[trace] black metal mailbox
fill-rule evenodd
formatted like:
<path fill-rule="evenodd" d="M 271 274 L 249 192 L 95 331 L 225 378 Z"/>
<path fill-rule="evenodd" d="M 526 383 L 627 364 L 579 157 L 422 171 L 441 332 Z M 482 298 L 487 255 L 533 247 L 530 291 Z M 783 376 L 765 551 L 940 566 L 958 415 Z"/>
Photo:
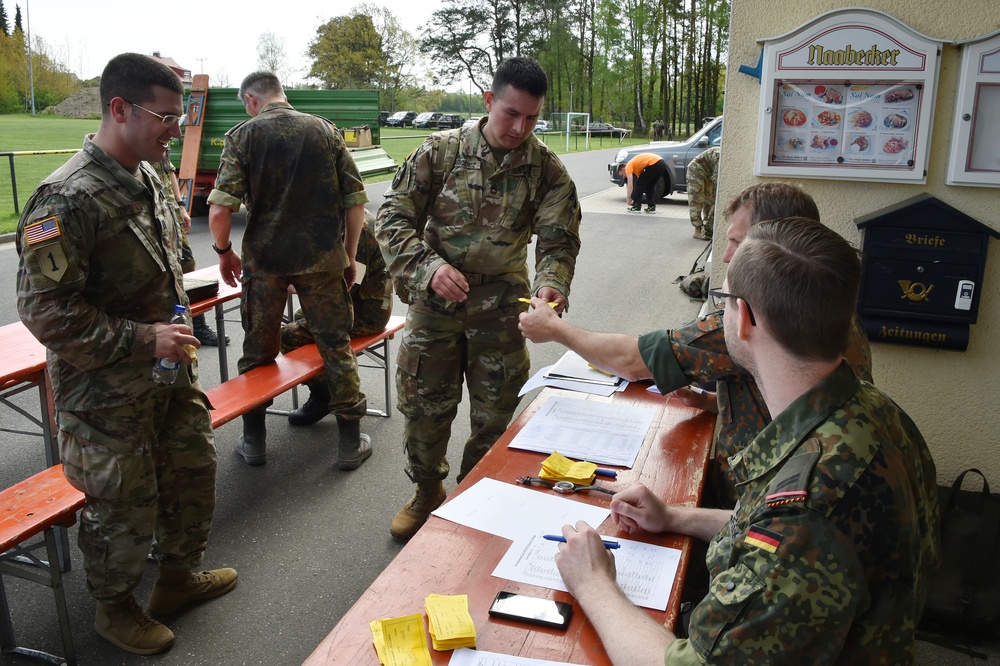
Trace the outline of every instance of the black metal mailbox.
<path fill-rule="evenodd" d="M 929 194 L 923 194 L 854 220 L 863 231 L 864 273 L 857 307 L 871 341 L 965 350 L 968 344 L 970 325 L 976 323 L 990 237 L 1000 238 L 1000 234 Z"/>

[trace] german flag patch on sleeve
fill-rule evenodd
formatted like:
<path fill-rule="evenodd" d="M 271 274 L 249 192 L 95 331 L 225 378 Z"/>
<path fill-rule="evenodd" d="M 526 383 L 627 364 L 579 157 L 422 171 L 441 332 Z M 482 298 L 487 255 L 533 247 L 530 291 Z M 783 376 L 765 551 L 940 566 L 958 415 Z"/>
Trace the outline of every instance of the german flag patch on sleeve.
<path fill-rule="evenodd" d="M 745 543 L 748 545 L 760 548 L 770 553 L 775 553 L 783 538 L 780 534 L 774 532 L 758 526 L 752 526 L 746 536 Z"/>

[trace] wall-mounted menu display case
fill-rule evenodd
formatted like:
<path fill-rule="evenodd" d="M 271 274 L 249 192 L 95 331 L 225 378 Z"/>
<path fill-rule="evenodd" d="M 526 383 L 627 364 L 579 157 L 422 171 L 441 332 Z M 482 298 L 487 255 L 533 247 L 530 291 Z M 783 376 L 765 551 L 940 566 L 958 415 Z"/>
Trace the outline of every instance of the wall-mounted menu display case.
<path fill-rule="evenodd" d="M 792 177 L 924 183 L 942 42 L 921 35 L 893 18 L 879 11 L 856 8 L 829 12 L 784 35 L 763 40 L 764 52 L 755 174 Z"/>
<path fill-rule="evenodd" d="M 946 184 L 953 185 L 1000 187 L 1000 30 L 989 35 L 960 43 L 962 50 L 961 74 L 956 99 L 955 118 Z"/>

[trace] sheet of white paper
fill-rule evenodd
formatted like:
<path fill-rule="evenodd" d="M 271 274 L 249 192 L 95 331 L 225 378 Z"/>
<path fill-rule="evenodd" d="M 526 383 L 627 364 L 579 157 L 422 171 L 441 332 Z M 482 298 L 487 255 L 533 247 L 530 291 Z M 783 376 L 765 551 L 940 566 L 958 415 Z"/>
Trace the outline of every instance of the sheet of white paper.
<path fill-rule="evenodd" d="M 617 386 L 600 385 L 566 380 L 551 379 L 544 376 L 553 366 L 547 366 L 539 371 L 523 385 L 519 393 L 519 397 L 534 389 L 546 386 L 607 397 L 628 387 L 629 381 L 622 379 Z"/>
<path fill-rule="evenodd" d="M 596 368 L 574 351 L 568 350 L 546 373 L 550 378 L 559 379 L 579 380 L 584 382 L 615 386 L 620 378 L 616 375 L 606 373 Z"/>
<path fill-rule="evenodd" d="M 618 585 L 632 602 L 643 607 L 659 610 L 666 609 L 681 554 L 679 550 L 616 537 L 622 547 L 613 551 L 616 564 Z M 560 543 L 543 539 L 540 535 L 532 534 L 515 540 L 493 572 L 493 576 L 514 581 L 558 590 L 567 591 L 554 560 Z"/>
<path fill-rule="evenodd" d="M 366 265 L 360 262 L 356 262 L 356 269 L 355 284 L 359 285 L 363 282 L 366 272 Z"/>
<path fill-rule="evenodd" d="M 552 493 L 486 478 L 479 481 L 470 488 L 433 512 L 438 517 L 508 539 L 513 540 L 524 534 L 535 535 L 558 533 L 564 524 L 573 524 L 581 520 L 598 527 L 610 514 L 609 509 L 553 495 Z"/>
<path fill-rule="evenodd" d="M 560 666 L 564 665 L 573 666 L 582 666 L 565 662 L 560 662 L 522 657 L 465 648 L 461 648 L 454 651 L 449 662 L 449 666 Z"/>
<path fill-rule="evenodd" d="M 565 457 L 632 468 L 655 413 L 655 409 L 559 397 L 555 397 L 548 400 L 511 441 L 508 447 L 547 453 L 558 451 Z"/>

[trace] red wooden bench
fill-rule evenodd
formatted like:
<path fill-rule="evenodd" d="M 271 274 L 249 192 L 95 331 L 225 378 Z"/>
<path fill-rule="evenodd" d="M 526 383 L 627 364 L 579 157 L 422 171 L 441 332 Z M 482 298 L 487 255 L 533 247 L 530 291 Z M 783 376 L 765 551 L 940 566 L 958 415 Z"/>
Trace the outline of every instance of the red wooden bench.
<path fill-rule="evenodd" d="M 252 370 L 222 383 L 206 392 L 212 406 L 212 426 L 216 428 L 250 411 L 267 403 L 277 396 L 320 374 L 323 368 L 323 362 L 316 344 L 309 344 L 276 358 L 275 362 Z M 388 417 L 391 411 L 390 366 L 388 352 L 388 341 L 403 327 L 404 317 L 393 316 L 382 331 L 376 334 L 352 338 L 351 347 L 359 357 L 359 364 L 363 367 L 376 367 L 384 371 L 385 411 L 369 409 L 370 414 Z M 369 359 L 375 365 L 364 365 L 361 361 L 362 357 Z"/>
<path fill-rule="evenodd" d="M 84 506 L 85 496 L 69 484 L 63 474 L 61 465 L 55 465 L 0 492 L 0 614 L 0 646 L 3 652 L 29 656 L 53 663 L 73 666 L 76 662 L 56 546 L 57 539 L 53 529 L 57 526 L 68 527 L 76 522 L 76 512 Z M 41 651 L 18 646 L 15 640 L 9 606 L 3 583 L 3 575 L 10 575 L 47 586 L 53 589 L 63 645 L 64 657 L 58 657 Z M 42 548 L 46 549 L 47 561 L 42 560 L 33 552 Z M 25 543 L 42 533 L 43 540 Z"/>

